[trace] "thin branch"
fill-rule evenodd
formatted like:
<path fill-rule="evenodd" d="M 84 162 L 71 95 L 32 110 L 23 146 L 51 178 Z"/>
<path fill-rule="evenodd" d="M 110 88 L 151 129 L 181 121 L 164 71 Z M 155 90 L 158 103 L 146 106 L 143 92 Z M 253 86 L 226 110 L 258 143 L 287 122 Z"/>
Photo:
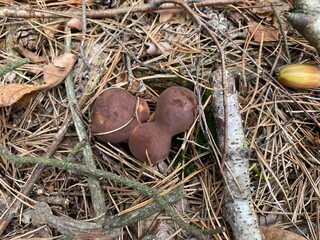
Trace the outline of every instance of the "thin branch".
<path fill-rule="evenodd" d="M 84 160 L 85 164 L 91 168 L 95 169 L 96 168 L 95 164 L 92 150 L 89 142 L 87 133 L 85 125 L 79 115 L 80 112 L 74 88 L 73 76 L 69 73 L 65 80 L 66 91 L 68 96 L 69 106 L 76 131 L 80 142 L 85 141 L 86 142 L 83 148 L 83 152 Z M 93 208 L 95 213 L 95 217 L 99 217 L 97 222 L 102 222 L 103 220 L 102 216 L 104 215 L 106 210 L 104 193 L 101 187 L 99 180 L 91 176 L 89 176 L 87 180 L 91 195 L 92 199 Z M 67 27 L 66 30 L 67 33 L 65 38 L 66 52 L 71 52 L 71 32 L 69 27 Z"/>
<path fill-rule="evenodd" d="M 0 68 L 0 78 L 11 71 L 16 69 L 25 64 L 30 63 L 30 60 L 27 58 L 22 58 L 24 59 L 20 59 L 16 61 L 10 62 L 6 64 Z"/>
<path fill-rule="evenodd" d="M 146 219 L 147 218 L 163 210 L 163 207 L 157 202 L 153 202 L 149 204 L 136 210 L 132 211 L 122 215 L 115 215 L 110 217 L 106 217 L 105 221 L 103 225 L 104 228 L 118 228 L 128 226 L 140 220 Z M 165 201 L 169 204 L 171 204 L 183 198 L 186 194 L 185 190 L 184 190 L 182 185 L 179 186 L 179 187 L 171 191 L 171 192 L 164 196 Z"/>
<path fill-rule="evenodd" d="M 159 8 L 155 8 L 155 6 L 159 6 L 168 1 L 157 0 L 149 3 L 135 6 L 123 7 L 111 9 L 101 10 L 91 10 L 86 13 L 87 18 L 92 18 L 99 19 L 109 17 L 113 17 L 125 14 L 129 12 L 133 13 L 146 12 L 152 12 L 156 10 L 173 9 L 178 9 L 182 7 L 171 5 L 166 5 Z M 0 11 L 0 18 L 53 18 L 57 18 L 66 17 L 64 18 L 81 17 L 83 12 L 73 9 L 69 11 L 59 11 L 35 10 L 32 11 L 28 10 L 20 10 L 14 9 L 2 8 Z M 244 3 L 244 0 L 206 0 L 204 1 L 188 1 L 184 4 L 191 5 L 193 4 L 198 7 L 223 5 Z"/>
<path fill-rule="evenodd" d="M 122 228 L 128 226 L 136 222 L 147 218 L 158 212 L 160 212 L 164 209 L 156 202 L 153 202 L 145 206 L 122 215 L 115 215 L 110 217 L 106 217 L 103 222 L 102 225 L 100 224 L 84 221 L 76 220 L 63 216 L 54 216 L 48 204 L 44 202 L 38 202 L 35 207 L 31 212 L 32 222 L 35 224 L 47 224 L 61 233 L 72 237 L 76 237 L 80 235 L 85 239 L 93 239 L 89 237 L 96 237 L 96 239 L 103 239 L 106 235 L 106 239 L 115 238 L 122 234 Z M 181 184 L 180 186 L 163 196 L 168 204 L 172 204 L 181 199 L 187 194 Z"/>
<path fill-rule="evenodd" d="M 177 224 L 182 228 L 196 236 L 202 239 L 204 239 L 209 235 L 220 233 L 222 229 L 203 230 L 188 224 L 182 220 L 166 201 L 163 197 L 160 196 L 160 190 L 154 190 L 141 183 L 133 181 L 127 178 L 108 172 L 98 169 L 93 168 L 89 166 L 62 161 L 55 159 L 45 158 L 43 157 L 17 156 L 13 154 L 9 151 L 2 145 L 0 145 L 0 156 L 1 156 L 11 162 L 25 164 L 25 163 L 36 164 L 40 164 L 53 167 L 56 167 L 60 169 L 75 171 L 89 176 L 93 176 L 97 178 L 103 178 L 111 180 L 125 185 L 128 187 L 138 190 L 142 194 L 147 197 L 152 198 L 161 206 L 172 219 Z"/>
<path fill-rule="evenodd" d="M 284 43 L 283 43 L 286 55 L 287 55 L 287 59 L 289 60 L 289 63 L 291 63 L 290 51 L 289 50 L 286 34 L 284 30 L 284 27 L 282 23 L 278 12 L 275 7 L 273 3 L 270 3 L 271 7 L 276 18 L 279 25 L 279 27 Z"/>

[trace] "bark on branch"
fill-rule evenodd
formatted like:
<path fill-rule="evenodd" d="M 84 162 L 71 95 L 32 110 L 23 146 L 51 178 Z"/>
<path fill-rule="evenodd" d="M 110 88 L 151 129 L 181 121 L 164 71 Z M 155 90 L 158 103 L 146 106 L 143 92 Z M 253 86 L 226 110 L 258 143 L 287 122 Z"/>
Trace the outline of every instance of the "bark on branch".
<path fill-rule="evenodd" d="M 16 156 L 7 150 L 4 146 L 0 144 L 0 155 L 8 160 L 8 161 L 16 163 L 26 163 L 41 164 L 67 170 L 77 171 L 77 172 L 85 174 L 89 176 L 93 176 L 99 178 L 104 178 L 120 183 L 137 190 L 145 196 L 153 199 L 161 206 L 177 225 L 201 239 L 207 238 L 208 236 L 213 234 L 220 233 L 222 229 L 202 230 L 187 223 L 177 214 L 160 194 L 160 190 L 155 190 L 150 188 L 144 184 L 137 182 L 133 181 L 129 179 L 115 174 L 98 169 L 94 169 L 88 166 L 64 161 L 59 161 L 55 159 L 36 157 L 26 157 Z"/>
<path fill-rule="evenodd" d="M 93 18 L 97 19 L 122 15 L 127 13 L 150 12 L 158 10 L 171 9 L 180 9 L 183 7 L 172 4 L 162 5 L 163 1 L 161 0 L 155 0 L 147 4 L 143 4 L 134 6 L 114 8 L 115 9 L 97 10 L 91 10 L 86 12 L 87 18 Z M 0 18 L 37 18 L 58 18 L 65 17 L 63 18 L 79 17 L 83 16 L 81 10 L 60 11 L 56 11 L 52 12 L 47 10 L 41 10 L 33 9 L 31 10 L 7 8 L 0 8 Z M 245 0 L 206 0 L 202 1 L 186 1 L 186 4 L 190 5 L 194 5 L 198 7 L 207 6 L 215 6 L 232 4 L 236 4 L 245 2 Z"/>
<path fill-rule="evenodd" d="M 294 0 L 293 3 L 294 11 L 291 13 L 286 13 L 285 16 L 291 24 L 312 46 L 316 48 L 316 49 L 320 54 L 320 20 L 319 16 L 320 12 L 320 0 Z"/>
<path fill-rule="evenodd" d="M 228 84 L 227 89 L 222 89 L 221 72 L 221 68 L 213 73 L 213 88 L 216 89 L 212 92 L 213 100 L 213 104 L 212 108 L 214 113 L 219 142 L 219 146 L 221 150 L 225 148 L 224 144 L 227 143 L 226 147 L 227 151 L 226 159 L 222 167 L 225 180 L 224 216 L 232 228 L 234 239 L 239 240 L 249 239 L 260 240 L 262 239 L 251 199 L 249 172 L 248 150 L 245 144 L 245 138 L 243 130 L 241 116 L 238 107 L 238 103 L 237 94 L 234 88 L 234 78 L 232 74 L 228 72 L 226 75 Z M 227 96 L 227 105 L 223 105 L 223 90 Z M 224 136 L 224 126 L 228 127 L 227 136 Z M 227 122 L 225 125 L 224 112 L 228 113 Z"/>

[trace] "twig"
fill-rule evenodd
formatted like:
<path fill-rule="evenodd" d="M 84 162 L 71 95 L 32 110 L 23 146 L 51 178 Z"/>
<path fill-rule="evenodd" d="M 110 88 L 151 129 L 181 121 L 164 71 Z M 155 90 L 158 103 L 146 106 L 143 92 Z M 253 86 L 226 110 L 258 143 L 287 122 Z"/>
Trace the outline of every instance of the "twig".
<path fill-rule="evenodd" d="M 147 197 L 152 198 L 156 201 L 177 224 L 182 228 L 196 236 L 202 239 L 209 235 L 214 234 L 220 233 L 222 231 L 221 229 L 203 230 L 190 225 L 182 220 L 175 212 L 162 196 L 160 196 L 160 190 L 154 190 L 141 183 L 133 181 L 127 178 L 108 172 L 98 169 L 94 169 L 89 166 L 67 162 L 43 157 L 17 156 L 13 154 L 9 151 L 2 145 L 0 145 L 0 155 L 6 159 L 11 162 L 25 164 L 25 163 L 36 164 L 42 164 L 47 166 L 56 167 L 61 169 L 75 171 L 89 176 L 93 176 L 97 178 L 103 178 L 107 179 L 126 185 L 126 186 L 137 190 Z"/>
<path fill-rule="evenodd" d="M 118 228 L 128 226 L 140 220 L 146 219 L 147 218 L 158 212 L 162 212 L 163 208 L 158 202 L 153 202 L 149 204 L 136 210 L 132 211 L 122 215 L 115 215 L 110 217 L 106 217 L 105 221 L 103 225 L 104 228 Z M 183 185 L 180 185 L 179 187 L 171 191 L 171 192 L 164 196 L 165 201 L 169 204 L 171 204 L 183 198 L 186 194 L 185 190 L 183 189 Z"/>
<path fill-rule="evenodd" d="M 286 35 L 284 29 L 283 25 L 279 16 L 279 14 L 275 7 L 273 3 L 270 3 L 271 7 L 276 18 L 279 25 L 279 27 L 284 43 L 283 42 L 284 46 L 285 52 L 287 56 L 289 63 L 291 63 L 291 59 L 289 49 Z"/>
<path fill-rule="evenodd" d="M 100 239 L 104 234 L 103 230 L 99 224 L 95 223 L 74 220 L 64 216 L 58 217 L 59 216 L 54 216 L 50 207 L 47 203 L 43 202 L 38 202 L 33 210 L 31 210 L 31 216 L 33 224 L 47 224 L 53 228 L 57 229 L 61 233 L 65 235 L 73 237 L 78 236 L 83 237 L 81 238 L 86 237 L 85 239 Z M 101 238 L 110 240 L 109 235 L 108 238 Z M 95 236 L 95 238 L 92 237 Z"/>
<path fill-rule="evenodd" d="M 102 225 L 100 224 L 83 221 L 75 220 L 62 216 L 54 216 L 50 208 L 47 203 L 43 202 L 39 202 L 31 212 L 32 219 L 33 223 L 40 224 L 47 224 L 59 231 L 61 233 L 73 237 L 81 235 L 87 239 L 91 236 L 95 235 L 97 239 L 102 239 L 100 238 L 104 236 L 108 236 L 108 239 L 117 237 L 122 234 L 122 228 L 130 225 L 138 221 L 149 217 L 158 212 L 160 212 L 164 209 L 156 202 L 153 202 L 145 206 L 131 212 L 121 215 L 115 215 L 110 217 L 106 217 Z M 181 184 L 179 187 L 173 190 L 164 196 L 164 198 L 169 205 L 179 200 L 184 197 L 186 193 Z"/>
<path fill-rule="evenodd" d="M 176 6 L 163 6 L 160 8 L 155 8 L 155 6 L 159 6 L 165 2 L 161 0 L 157 0 L 149 3 L 135 6 L 131 7 L 122 7 L 113 9 L 99 10 L 95 10 L 87 11 L 86 17 L 91 18 L 99 19 L 109 17 L 114 17 L 120 15 L 126 14 L 129 12 L 133 13 L 144 12 L 152 12 L 156 10 L 171 9 L 178 9 L 182 7 Z M 32 10 L 34 11 L 26 10 L 21 10 L 1 8 L 0 11 L 0 18 L 4 18 L 8 17 L 15 18 L 52 18 L 63 17 L 67 18 L 76 17 L 81 17 L 82 13 L 74 9 L 71 11 L 54 11 L 54 12 L 43 10 Z M 245 2 L 244 0 L 206 0 L 204 1 L 188 1 L 184 4 L 193 4 L 198 7 L 209 6 L 213 6 L 233 4 L 237 4 Z"/>
<path fill-rule="evenodd" d="M 86 128 L 80 117 L 78 113 L 80 112 L 77 101 L 76 97 L 72 75 L 69 73 L 65 81 L 66 90 L 67 94 L 72 117 L 77 134 L 80 142 L 85 141 L 86 142 L 83 148 L 83 152 L 85 164 L 94 170 L 96 168 L 95 164 L 92 150 L 89 142 L 87 133 Z M 103 192 L 99 180 L 92 176 L 88 176 L 88 185 L 90 190 L 94 212 L 96 217 L 102 217 L 105 213 L 106 210 L 104 193 Z M 67 34 L 65 40 L 66 52 L 70 52 L 71 40 L 71 32 L 69 26 L 66 29 Z M 103 221 L 103 218 L 99 218 L 97 221 L 98 223 Z"/>
<path fill-rule="evenodd" d="M 22 58 L 24 59 L 20 59 L 16 61 L 10 62 L 6 64 L 0 68 L 0 78 L 11 71 L 14 70 L 19 67 L 25 64 L 30 63 L 30 60 L 27 58 Z"/>
<path fill-rule="evenodd" d="M 76 145 L 71 151 L 68 155 L 66 159 L 66 161 L 71 162 L 72 160 L 78 152 L 80 152 L 86 144 L 86 141 L 84 140 L 81 141 L 76 144 Z"/>
<path fill-rule="evenodd" d="M 85 39 L 86 39 L 87 25 L 86 7 L 86 0 L 82 0 L 82 8 L 81 12 L 82 16 L 81 15 L 82 21 L 82 35 L 80 48 L 80 52 L 84 63 L 87 68 L 90 69 L 89 65 L 85 57 L 84 50 Z"/>

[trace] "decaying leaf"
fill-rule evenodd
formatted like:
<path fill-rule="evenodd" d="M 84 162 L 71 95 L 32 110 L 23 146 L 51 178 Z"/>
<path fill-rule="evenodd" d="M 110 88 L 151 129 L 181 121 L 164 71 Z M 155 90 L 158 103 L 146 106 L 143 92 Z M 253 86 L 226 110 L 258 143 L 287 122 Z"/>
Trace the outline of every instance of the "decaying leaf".
<path fill-rule="evenodd" d="M 31 62 L 36 63 L 44 62 L 45 60 L 45 58 L 41 56 L 39 56 L 35 53 L 25 48 L 18 44 L 16 44 L 12 47 L 17 51 L 23 56 L 29 59 Z"/>
<path fill-rule="evenodd" d="M 261 18 L 265 18 L 269 16 L 273 13 L 272 9 L 268 0 L 261 0 L 256 2 L 254 8 L 253 7 L 252 12 L 256 14 L 257 16 Z"/>
<path fill-rule="evenodd" d="M 278 41 L 279 39 L 279 30 L 274 28 L 268 27 L 263 26 L 256 22 L 252 22 L 248 24 L 248 26 L 250 34 L 253 34 L 253 41 L 260 42 L 261 42 L 262 38 L 262 34 L 263 36 L 263 41 L 268 42 L 274 41 Z"/>
<path fill-rule="evenodd" d="M 182 11 L 182 9 L 165 9 L 163 10 L 159 10 L 157 11 L 159 14 L 160 15 L 159 20 L 160 23 L 166 22 L 172 19 L 175 14 L 183 12 Z"/>
<path fill-rule="evenodd" d="M 70 71 L 74 65 L 77 59 L 76 55 L 69 53 L 62 55 L 58 57 L 50 64 L 44 67 L 43 72 L 44 70 L 44 82 L 42 85 L 22 84 L 9 84 L 5 85 L 1 84 L 0 87 L 0 107 L 10 106 L 15 103 L 22 99 L 30 99 L 30 97 L 36 94 L 42 90 L 46 90 L 54 87 L 60 84 L 64 79 Z"/>
<path fill-rule="evenodd" d="M 306 240 L 306 238 L 286 230 L 275 228 L 270 227 L 260 226 L 260 229 L 266 240 Z"/>
<path fill-rule="evenodd" d="M 44 83 L 43 83 L 46 87 L 46 89 L 52 88 L 60 84 L 64 79 L 70 71 L 74 65 L 77 59 L 76 55 L 70 53 L 66 53 L 58 57 L 50 64 L 44 67 L 43 71 L 44 77 Z"/>

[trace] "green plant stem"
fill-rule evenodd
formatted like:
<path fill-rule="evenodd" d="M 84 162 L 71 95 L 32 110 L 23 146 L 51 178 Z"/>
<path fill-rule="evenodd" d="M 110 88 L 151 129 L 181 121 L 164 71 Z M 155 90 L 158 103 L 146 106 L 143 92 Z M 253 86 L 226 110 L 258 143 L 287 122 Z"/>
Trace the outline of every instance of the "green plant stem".
<path fill-rule="evenodd" d="M 14 70 L 19 67 L 27 63 L 30 63 L 30 60 L 27 58 L 22 58 L 24 59 L 20 59 L 16 61 L 10 62 L 4 65 L 0 68 L 0 77 L 1 77 L 13 70 Z"/>
<path fill-rule="evenodd" d="M 83 148 L 86 144 L 86 141 L 83 140 L 83 141 L 78 142 L 76 145 L 71 151 L 68 155 L 65 161 L 71 162 L 77 153 L 79 153 Z"/>
<path fill-rule="evenodd" d="M 83 152 L 84 160 L 85 164 L 92 169 L 95 169 L 96 167 L 94 160 L 93 153 L 89 142 L 87 133 L 85 125 L 82 120 L 80 116 L 81 111 L 80 110 L 77 100 L 74 88 L 73 76 L 69 73 L 65 81 L 66 90 L 69 103 L 69 106 L 74 124 L 78 137 L 80 142 L 85 141 L 83 148 Z M 99 180 L 92 175 L 87 178 L 90 193 L 92 198 L 92 202 L 94 211 L 96 217 L 99 217 L 96 222 L 102 224 L 104 218 L 101 216 L 104 216 L 106 210 L 104 193 L 101 187 Z M 71 44 L 71 33 L 70 28 L 67 27 L 66 30 L 67 34 L 65 40 L 65 46 L 66 52 L 71 52 L 70 48 Z"/>
<path fill-rule="evenodd" d="M 103 178 L 107 179 L 126 185 L 126 186 L 137 190 L 147 197 L 154 199 L 179 226 L 185 230 L 202 239 L 206 238 L 206 236 L 219 233 L 222 231 L 221 229 L 203 230 L 190 225 L 182 220 L 172 209 L 168 203 L 166 202 L 164 198 L 160 196 L 158 190 L 153 190 L 145 185 L 141 183 L 132 181 L 127 178 L 111 173 L 97 169 L 95 169 L 89 166 L 62 161 L 56 159 L 52 159 L 43 157 L 17 156 L 8 151 L 4 146 L 0 144 L 0 155 L 6 159 L 11 162 L 25 164 L 25 163 L 38 164 L 43 164 L 48 166 L 55 167 L 66 170 L 70 170 L 85 174 L 89 176 L 93 176 L 97 178 Z"/>
<path fill-rule="evenodd" d="M 119 228 L 123 227 L 128 226 L 140 220 L 146 219 L 147 218 L 163 210 L 162 206 L 157 202 L 153 202 L 145 206 L 122 215 L 116 215 L 108 217 L 106 217 L 103 227 L 106 229 Z M 186 193 L 183 187 L 183 185 L 180 185 L 180 186 L 174 189 L 169 193 L 164 196 L 165 201 L 170 204 L 171 204 L 185 197 Z"/>

